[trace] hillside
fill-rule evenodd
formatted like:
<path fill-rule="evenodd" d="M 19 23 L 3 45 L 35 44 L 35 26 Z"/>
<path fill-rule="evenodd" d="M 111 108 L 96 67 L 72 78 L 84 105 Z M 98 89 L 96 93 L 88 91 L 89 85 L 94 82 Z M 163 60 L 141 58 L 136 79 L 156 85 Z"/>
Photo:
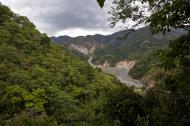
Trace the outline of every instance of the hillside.
<path fill-rule="evenodd" d="M 9 8 L 0 4 L 0 79 L 0 125 L 13 126 L 56 126 L 58 125 L 71 126 L 87 125 L 85 126 L 96 125 L 109 125 L 110 121 L 108 122 L 106 117 L 104 117 L 104 112 L 102 111 L 102 107 L 106 100 L 106 95 L 114 89 L 120 87 L 120 83 L 117 82 L 114 77 L 106 75 L 94 69 L 89 65 L 79 59 L 63 48 L 55 45 L 51 43 L 49 38 L 45 34 L 41 34 L 36 28 L 34 24 L 30 22 L 27 18 L 13 13 Z"/>
<path fill-rule="evenodd" d="M 58 44 L 60 44 L 64 45 L 68 48 L 72 49 L 77 55 L 80 53 L 84 54 L 84 56 L 88 56 L 93 55 L 93 57 L 92 62 L 97 65 L 103 64 L 106 61 L 111 64 L 111 66 L 116 64 L 118 62 L 127 59 L 138 59 L 141 55 L 141 54 L 154 49 L 158 47 L 165 47 L 168 45 L 169 41 L 174 39 L 180 36 L 185 33 L 185 31 L 180 29 L 174 30 L 173 30 L 165 35 L 161 34 L 161 33 L 153 35 L 151 33 L 148 27 L 145 27 L 140 29 L 134 30 L 129 30 L 125 31 L 117 32 L 111 35 L 103 36 L 105 35 L 96 35 L 82 36 L 74 38 L 68 36 L 52 37 L 51 38 L 52 41 Z"/>
<path fill-rule="evenodd" d="M 153 58 L 157 56 L 156 53 L 152 57 L 152 53 L 148 55 L 147 53 L 154 52 L 154 50 L 158 50 L 167 47 L 170 41 L 186 33 L 184 30 L 179 29 L 173 30 L 169 32 L 164 35 L 160 33 L 152 35 L 148 27 L 145 27 L 137 30 L 130 30 L 118 32 L 114 33 L 115 34 L 105 36 L 101 35 L 95 35 L 81 36 L 74 38 L 68 36 L 52 37 L 51 40 L 55 43 L 59 45 L 63 45 L 67 49 L 71 50 L 76 56 L 83 60 L 88 62 L 91 66 L 99 68 L 105 73 L 115 76 L 121 82 L 129 86 L 134 86 L 138 88 L 144 85 L 148 86 L 155 85 L 150 76 L 145 76 L 145 73 L 151 68 L 151 63 L 156 62 Z M 134 65 L 134 69 L 132 69 L 133 67 Z"/>

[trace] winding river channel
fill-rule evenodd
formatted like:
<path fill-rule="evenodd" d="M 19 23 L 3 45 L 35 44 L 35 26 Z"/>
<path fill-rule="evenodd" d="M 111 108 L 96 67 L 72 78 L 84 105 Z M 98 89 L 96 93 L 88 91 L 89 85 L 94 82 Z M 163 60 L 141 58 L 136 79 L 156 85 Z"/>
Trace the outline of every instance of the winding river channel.
<path fill-rule="evenodd" d="M 123 66 L 117 67 L 119 66 L 111 67 L 101 67 L 102 71 L 108 74 L 114 75 L 119 81 L 120 79 L 120 82 L 128 86 L 135 86 L 137 88 L 143 87 L 143 84 L 138 80 L 132 78 L 128 73 L 131 68 L 131 66 L 129 65 L 125 66 Z M 88 60 L 88 62 L 92 67 L 97 68 L 97 66 L 95 66 L 92 62 L 93 57 L 90 57 Z M 99 66 L 98 68 L 100 68 Z"/>

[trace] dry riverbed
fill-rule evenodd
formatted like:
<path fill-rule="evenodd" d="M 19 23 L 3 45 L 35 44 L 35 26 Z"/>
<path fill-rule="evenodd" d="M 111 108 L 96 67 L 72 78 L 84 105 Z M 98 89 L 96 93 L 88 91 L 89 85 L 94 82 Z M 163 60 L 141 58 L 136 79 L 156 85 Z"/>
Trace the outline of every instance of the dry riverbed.
<path fill-rule="evenodd" d="M 128 86 L 133 86 L 138 88 L 143 87 L 143 84 L 138 80 L 133 79 L 128 73 L 131 68 L 132 70 L 133 65 L 134 67 L 135 62 L 133 61 L 127 61 L 127 60 L 119 62 L 114 66 L 116 67 L 110 67 L 108 63 L 107 65 L 105 61 L 105 64 L 97 66 L 94 65 L 91 61 L 92 61 L 92 57 L 90 57 L 88 61 L 88 62 L 92 67 L 97 68 L 101 68 L 103 72 L 107 73 L 108 74 L 114 75 L 119 81 L 120 79 L 120 82 L 127 85 Z"/>

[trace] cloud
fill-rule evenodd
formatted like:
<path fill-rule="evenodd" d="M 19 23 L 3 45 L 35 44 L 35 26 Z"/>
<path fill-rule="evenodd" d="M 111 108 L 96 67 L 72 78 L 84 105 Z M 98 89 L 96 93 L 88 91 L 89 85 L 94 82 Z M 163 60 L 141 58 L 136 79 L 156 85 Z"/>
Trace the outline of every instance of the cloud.
<path fill-rule="evenodd" d="M 100 34 L 105 35 L 112 34 L 114 31 L 115 33 L 114 29 L 109 30 L 111 29 L 103 29 L 105 30 L 99 29 L 87 29 L 77 28 L 73 28 L 75 29 L 70 29 L 59 31 L 56 33 L 56 36 L 67 35 L 72 36 L 70 37 L 82 36 L 91 35 Z"/>
<path fill-rule="evenodd" d="M 82 33 L 86 34 L 87 32 L 96 34 L 101 33 L 108 34 L 116 30 L 110 28 L 109 25 L 108 19 L 109 15 L 107 14 L 110 3 L 108 1 L 107 3 L 103 9 L 100 9 L 100 8 L 97 3 L 96 0 L 35 0 L 31 1 L 27 0 L 0 0 L 3 4 L 7 5 L 15 12 L 28 17 L 37 27 L 40 31 L 45 32 L 49 35 L 57 35 L 73 33 L 74 36 L 81 35 L 82 35 Z M 75 33 L 73 32 L 78 31 Z"/>

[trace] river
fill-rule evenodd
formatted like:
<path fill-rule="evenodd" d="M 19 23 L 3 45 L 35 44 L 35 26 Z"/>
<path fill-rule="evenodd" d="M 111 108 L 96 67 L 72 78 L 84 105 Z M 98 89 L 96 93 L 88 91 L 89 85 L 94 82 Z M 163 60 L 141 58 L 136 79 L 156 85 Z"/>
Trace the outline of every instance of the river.
<path fill-rule="evenodd" d="M 129 68 L 115 67 L 103 67 L 101 68 L 103 72 L 113 75 L 119 80 L 120 80 L 120 82 L 128 86 L 133 86 L 137 88 L 143 87 L 143 84 L 138 80 L 134 79 L 128 74 L 129 70 Z M 93 57 L 92 56 L 88 59 L 88 63 L 94 68 L 97 68 L 97 66 L 95 66 L 92 62 Z"/>

